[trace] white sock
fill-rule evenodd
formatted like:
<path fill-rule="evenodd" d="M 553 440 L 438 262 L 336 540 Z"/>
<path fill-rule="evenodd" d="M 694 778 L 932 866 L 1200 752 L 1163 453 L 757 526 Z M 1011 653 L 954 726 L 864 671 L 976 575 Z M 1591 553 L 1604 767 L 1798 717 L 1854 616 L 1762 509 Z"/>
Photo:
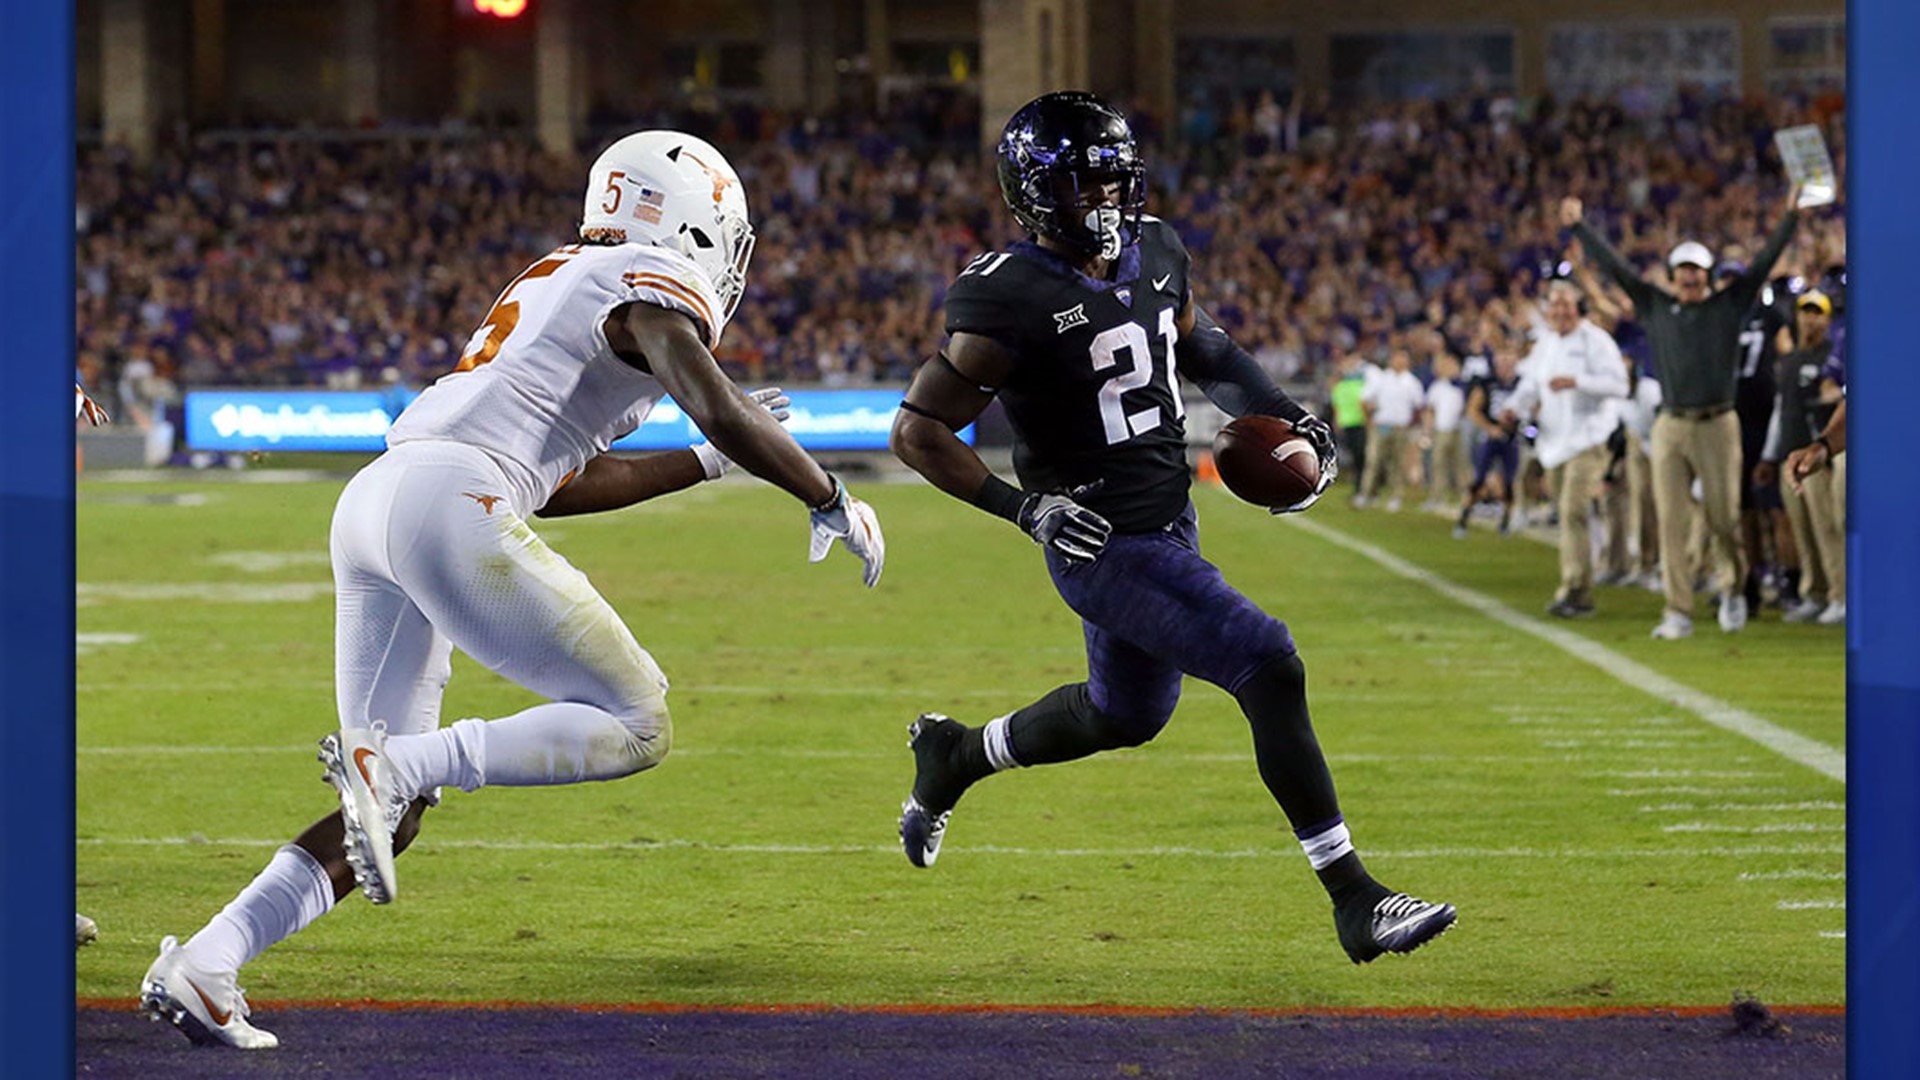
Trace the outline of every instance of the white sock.
<path fill-rule="evenodd" d="M 388 767 L 398 793 L 409 800 L 444 784 L 453 784 L 471 792 L 486 783 L 481 751 L 479 729 L 484 722 L 477 719 L 464 719 L 452 725 L 416 735 L 389 736 L 386 744 Z"/>
<path fill-rule="evenodd" d="M 636 736 L 612 714 L 594 706 L 571 702 L 549 702 L 494 721 L 465 720 L 423 735 L 390 737 L 387 743 L 388 758 L 402 793 L 416 793 L 449 783 L 469 792 L 484 785 L 535 786 L 617 778 L 635 772 Z"/>
<path fill-rule="evenodd" d="M 194 966 L 213 972 L 233 972 L 270 946 L 288 938 L 334 907 L 334 886 L 321 864 L 302 848 L 291 844 L 281 848 L 254 880 L 184 946 Z"/>
<path fill-rule="evenodd" d="M 995 772 L 1023 766 L 1014 755 L 1008 725 L 1012 713 L 989 720 L 983 730 L 983 747 L 989 764 Z"/>
<path fill-rule="evenodd" d="M 1316 871 L 1322 869 L 1355 850 L 1347 827 L 1343 821 L 1311 836 L 1298 839 L 1309 859 L 1311 867 Z"/>

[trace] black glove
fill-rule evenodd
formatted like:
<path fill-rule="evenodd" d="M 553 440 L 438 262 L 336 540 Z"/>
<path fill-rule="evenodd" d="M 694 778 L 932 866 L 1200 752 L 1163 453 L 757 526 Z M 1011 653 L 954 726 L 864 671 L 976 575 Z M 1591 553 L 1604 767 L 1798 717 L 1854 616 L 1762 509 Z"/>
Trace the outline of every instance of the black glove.
<path fill-rule="evenodd" d="M 1338 450 L 1335 432 L 1325 421 L 1309 414 L 1292 423 L 1294 433 L 1307 439 L 1316 452 L 1322 481 L 1321 490 L 1332 483 L 1338 472 Z"/>
<path fill-rule="evenodd" d="M 1056 551 L 1072 563 L 1091 563 L 1099 556 L 1111 532 L 1111 525 L 1105 518 L 1075 502 L 1072 493 L 1066 495 L 1034 492 L 1026 496 L 1019 509 L 1016 523 L 1031 535 L 1037 543 Z"/>

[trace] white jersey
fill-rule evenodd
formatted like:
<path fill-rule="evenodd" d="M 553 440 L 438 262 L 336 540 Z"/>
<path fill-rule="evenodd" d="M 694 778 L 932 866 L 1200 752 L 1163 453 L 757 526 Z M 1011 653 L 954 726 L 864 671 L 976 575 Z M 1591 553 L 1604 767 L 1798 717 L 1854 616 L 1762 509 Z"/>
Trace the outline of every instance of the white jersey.
<path fill-rule="evenodd" d="M 567 245 L 534 263 L 507 286 L 469 342 L 456 369 L 433 384 L 402 412 L 387 434 L 388 447 L 421 440 L 451 441 L 478 447 L 497 461 L 507 479 L 514 510 L 524 518 L 542 506 L 592 458 L 638 427 L 665 393 L 658 381 L 619 359 L 605 338 L 604 321 L 615 308 L 635 300 L 683 312 L 695 319 L 704 343 L 713 349 L 724 326 L 714 315 L 723 310 L 706 275 L 688 257 L 664 248 L 635 243 L 611 246 Z"/>

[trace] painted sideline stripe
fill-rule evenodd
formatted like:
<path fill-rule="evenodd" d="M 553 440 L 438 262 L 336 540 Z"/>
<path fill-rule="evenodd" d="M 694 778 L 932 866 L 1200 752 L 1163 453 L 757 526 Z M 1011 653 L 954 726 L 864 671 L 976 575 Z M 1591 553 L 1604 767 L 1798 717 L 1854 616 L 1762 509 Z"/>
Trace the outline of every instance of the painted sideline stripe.
<path fill-rule="evenodd" d="M 1737 879 L 1741 881 L 1781 880 L 1825 880 L 1830 881 L 1845 880 L 1845 872 L 1828 872 L 1808 870 L 1785 870 L 1768 872 L 1742 872 Z"/>
<path fill-rule="evenodd" d="M 470 1011 L 550 1011 L 628 1014 L 713 1014 L 828 1015 L 848 1013 L 886 1015 L 1040 1015 L 1142 1018 L 1207 1016 L 1271 1018 L 1440 1019 L 1565 1019 L 1703 1017 L 1729 1014 L 1728 1005 L 1577 1006 L 1504 1008 L 1461 1006 L 1360 1007 L 1308 1005 L 1238 1008 L 1101 1004 L 902 1003 L 844 1004 L 820 1003 L 710 1004 L 675 1002 L 586 1003 L 497 1000 L 489 1001 L 338 999 L 250 1000 L 253 1009 L 313 1009 L 387 1012 Z M 1845 1016 L 1845 1004 L 1768 1005 L 1770 1012 L 1794 1015 Z M 75 997 L 76 1008 L 124 1012 L 135 1007 L 125 998 Z"/>
<path fill-rule="evenodd" d="M 898 845 L 824 844 L 727 844 L 684 839 L 613 842 L 577 842 L 479 839 L 423 839 L 416 842 L 423 849 L 461 849 L 507 851 L 606 852 L 684 850 L 738 854 L 804 855 L 899 854 Z M 1460 859 L 1677 858 L 1826 855 L 1844 855 L 1845 845 L 1802 844 L 1798 845 L 1656 849 L 1441 848 L 1368 851 L 1369 859 Z M 1215 859 L 1301 858 L 1298 848 L 1218 850 L 1176 846 L 1129 848 L 1031 848 L 995 845 L 948 846 L 971 855 L 1079 858 L 1136 858 L 1175 857 Z M 283 839 L 180 837 L 83 837 L 75 840 L 79 846 L 171 847 L 176 846 L 228 846 L 278 848 L 288 843 Z"/>
<path fill-rule="evenodd" d="M 135 756 L 238 754 L 248 756 L 286 755 L 311 757 L 315 751 L 314 743 L 278 745 L 165 745 L 161 744 L 85 745 L 76 747 L 76 755 Z M 827 760 L 897 760 L 903 756 L 898 750 L 860 750 L 815 748 L 734 746 L 674 746 L 674 757 L 751 757 L 770 756 Z M 1478 754 L 1474 755 L 1361 753 L 1327 753 L 1327 760 L 1336 763 L 1383 763 L 1406 762 L 1556 764 L 1585 759 L 1583 755 Z M 1112 751 L 1099 760 L 1177 764 L 1195 763 L 1254 764 L 1253 752 L 1190 752 L 1143 750 L 1132 753 Z"/>
<path fill-rule="evenodd" d="M 1775 725 L 1765 719 L 1678 682 L 1587 637 L 1521 613 L 1490 596 L 1458 584 L 1341 531 L 1296 515 L 1281 515 L 1289 523 L 1370 560 L 1400 576 L 1423 585 L 1512 628 L 1542 640 L 1599 669 L 1623 683 L 1691 713 L 1710 724 L 1759 744 L 1779 755 L 1845 784 L 1847 763 L 1843 751 Z"/>

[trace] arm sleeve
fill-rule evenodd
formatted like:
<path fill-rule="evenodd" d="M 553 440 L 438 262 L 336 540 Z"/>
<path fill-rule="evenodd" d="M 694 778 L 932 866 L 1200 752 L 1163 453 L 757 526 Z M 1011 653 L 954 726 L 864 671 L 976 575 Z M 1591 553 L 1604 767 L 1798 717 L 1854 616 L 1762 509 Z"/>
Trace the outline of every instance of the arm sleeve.
<path fill-rule="evenodd" d="M 1763 448 L 1760 455 L 1762 461 L 1779 462 L 1782 458 L 1781 445 L 1783 441 L 1781 426 L 1781 411 L 1777 395 L 1769 420 Z"/>
<path fill-rule="evenodd" d="M 951 283 L 944 302 L 945 328 L 948 334 L 963 333 L 977 334 L 996 341 L 1017 357 L 1020 353 L 1020 327 L 1016 308 L 1006 290 L 997 287 L 989 273 L 964 273 Z M 988 263 L 996 268 L 998 263 Z"/>
<path fill-rule="evenodd" d="M 1540 395 L 1539 386 L 1531 374 L 1522 378 L 1512 395 L 1507 400 L 1503 412 L 1510 411 L 1519 417 L 1525 417 L 1531 414 L 1538 403 Z M 1492 417 L 1497 421 L 1499 417 Z"/>
<path fill-rule="evenodd" d="M 1576 376 L 1576 386 L 1581 392 L 1600 397 L 1626 398 L 1630 392 L 1628 375 L 1619 349 L 1609 336 L 1589 324 L 1594 345 L 1588 361 L 1588 370 Z"/>
<path fill-rule="evenodd" d="M 1573 235 L 1580 240 L 1585 250 L 1632 299 L 1637 309 L 1644 309 L 1654 298 L 1655 288 L 1641 278 L 1637 271 L 1602 237 L 1583 221 L 1572 227 Z"/>
<path fill-rule="evenodd" d="M 1797 210 L 1788 210 L 1770 235 L 1766 245 L 1756 256 L 1739 278 L 1735 287 L 1740 290 L 1745 301 L 1750 304 L 1752 296 L 1757 296 L 1794 233 L 1800 216 Z"/>
<path fill-rule="evenodd" d="M 633 250 L 621 278 L 621 289 L 609 309 L 630 302 L 642 302 L 687 314 L 698 326 L 702 342 L 708 349 L 716 349 L 724 324 L 714 317 L 720 307 L 705 279 L 691 260 L 667 249 L 642 245 L 630 245 Z"/>
<path fill-rule="evenodd" d="M 1217 406 L 1234 417 L 1252 414 L 1270 415 L 1295 423 L 1309 415 L 1306 409 L 1293 400 L 1271 380 L 1246 351 L 1231 340 L 1203 309 L 1195 306 L 1195 332 L 1177 341 L 1175 348 L 1178 369 Z"/>

